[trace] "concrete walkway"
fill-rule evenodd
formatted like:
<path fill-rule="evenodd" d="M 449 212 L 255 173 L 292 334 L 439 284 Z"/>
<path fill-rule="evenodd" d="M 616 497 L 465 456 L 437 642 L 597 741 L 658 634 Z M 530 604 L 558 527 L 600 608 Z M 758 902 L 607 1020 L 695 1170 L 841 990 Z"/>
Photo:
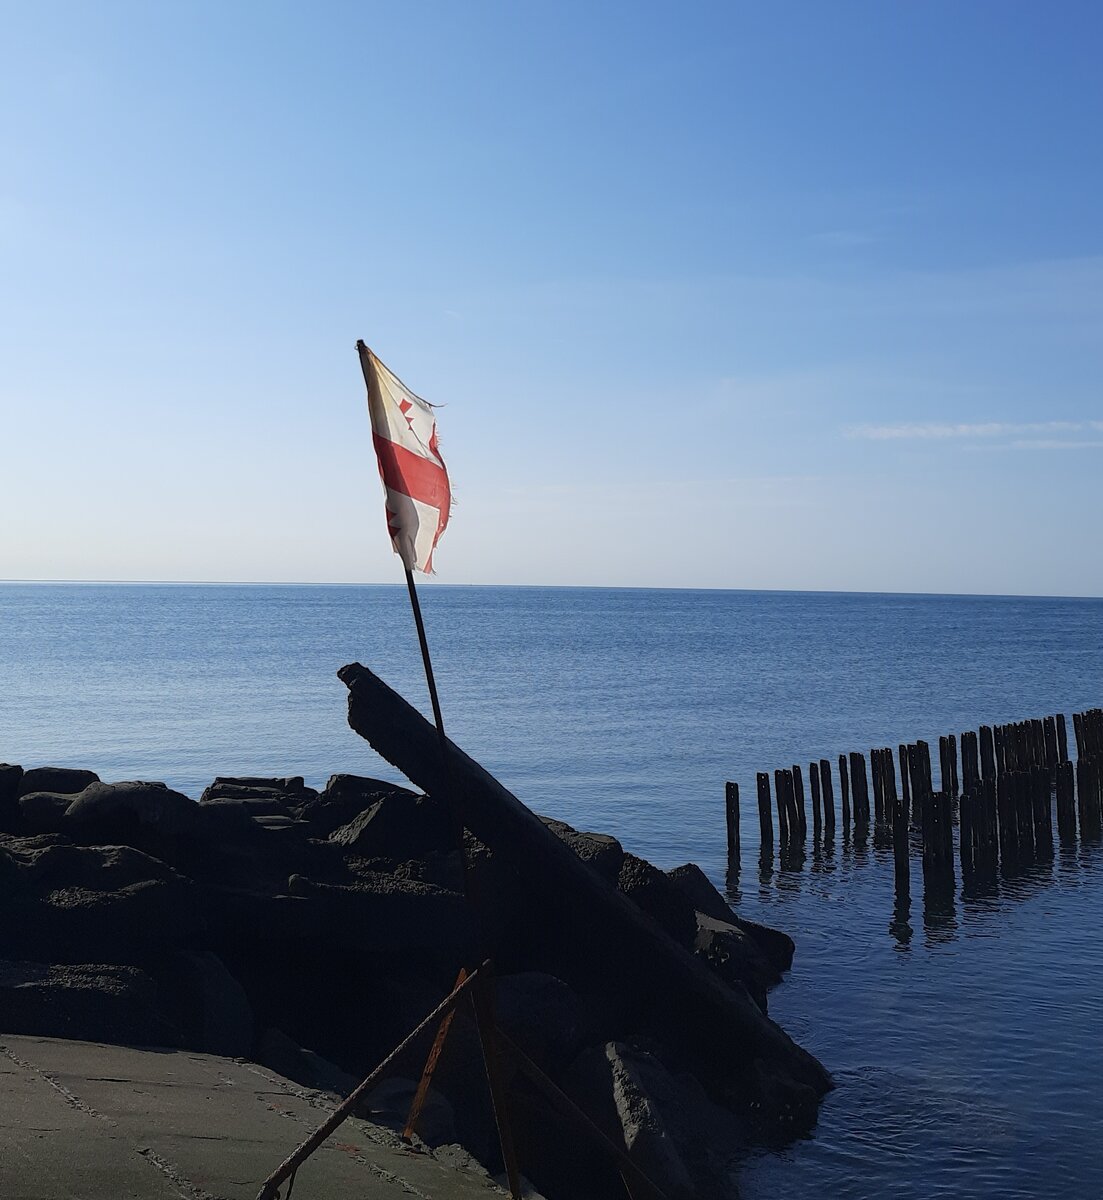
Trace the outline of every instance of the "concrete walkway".
<path fill-rule="evenodd" d="M 251 1063 L 184 1051 L 159 1051 L 26 1036 L 0 1035 L 0 1198 L 16 1200 L 255 1200 L 263 1179 L 333 1110 L 329 1097 L 303 1088 Z M 434 1156 L 409 1149 L 389 1130 L 352 1118 L 298 1171 L 293 1200 L 491 1200 L 507 1195 L 458 1152 L 455 1166 L 446 1162 L 447 1150 Z"/>

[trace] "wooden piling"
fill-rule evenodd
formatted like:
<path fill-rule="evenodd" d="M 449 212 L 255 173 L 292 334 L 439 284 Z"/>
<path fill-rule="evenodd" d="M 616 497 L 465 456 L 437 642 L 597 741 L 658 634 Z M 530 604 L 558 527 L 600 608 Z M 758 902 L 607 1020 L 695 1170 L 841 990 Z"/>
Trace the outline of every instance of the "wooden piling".
<path fill-rule="evenodd" d="M 840 779 L 841 808 L 844 833 L 849 829 L 852 820 L 847 759 L 845 754 L 839 754 L 838 763 Z"/>
<path fill-rule="evenodd" d="M 725 803 L 729 868 L 734 863 L 738 864 L 740 856 L 740 829 L 739 790 L 737 782 L 728 781 L 725 785 Z"/>
<path fill-rule="evenodd" d="M 864 826 L 868 826 L 870 818 L 869 793 L 865 759 L 863 755 L 857 752 L 851 752 L 849 756 L 852 786 L 854 798 L 854 817 L 856 825 L 860 823 Z"/>
<path fill-rule="evenodd" d="M 829 760 L 821 759 L 819 763 L 824 820 L 825 837 L 830 840 L 834 838 L 836 821 L 832 781 Z"/>
<path fill-rule="evenodd" d="M 907 745 L 900 744 L 898 750 L 899 765 L 900 767 L 902 800 L 905 812 L 909 814 L 909 822 L 914 825 L 915 811 L 910 784 L 910 775 Z"/>
<path fill-rule="evenodd" d="M 1059 837 L 1064 846 L 1075 844 L 1076 836 L 1075 781 L 1073 763 L 1062 760 L 1056 767 L 1056 785 L 1058 828 Z"/>
<path fill-rule="evenodd" d="M 995 779 L 997 775 L 993 731 L 991 727 L 983 725 L 979 729 L 980 759 L 983 779 Z"/>
<path fill-rule="evenodd" d="M 762 847 L 772 847 L 774 838 L 771 808 L 770 783 L 769 774 L 759 771 L 756 775 L 757 798 L 760 827 L 760 843 Z"/>
<path fill-rule="evenodd" d="M 879 825 L 884 824 L 887 820 L 883 782 L 883 772 L 880 760 L 881 749 L 871 749 L 869 754 L 870 768 L 874 798 L 874 820 Z"/>
<path fill-rule="evenodd" d="M 948 738 L 948 753 L 950 769 L 950 793 L 954 798 L 960 794 L 960 784 L 958 768 L 958 744 L 956 735 L 950 734 Z"/>
<path fill-rule="evenodd" d="M 802 771 L 799 765 L 794 764 L 791 770 L 793 793 L 796 806 L 797 821 L 801 840 L 805 839 L 807 832 L 807 826 L 805 802 L 805 795 Z"/>
<path fill-rule="evenodd" d="M 818 763 L 814 761 L 809 763 L 809 780 L 812 802 L 814 839 L 818 841 L 822 838 L 822 831 L 823 827 L 821 801 L 820 775 Z"/>
<path fill-rule="evenodd" d="M 1060 763 L 1069 762 L 1066 720 L 1064 714 L 1059 713 L 1056 717 L 1058 748 L 1058 757 Z"/>
<path fill-rule="evenodd" d="M 784 774 L 783 770 L 777 769 L 774 773 L 776 807 L 778 816 L 778 833 L 781 846 L 784 847 L 790 840 L 788 813 L 785 797 Z"/>

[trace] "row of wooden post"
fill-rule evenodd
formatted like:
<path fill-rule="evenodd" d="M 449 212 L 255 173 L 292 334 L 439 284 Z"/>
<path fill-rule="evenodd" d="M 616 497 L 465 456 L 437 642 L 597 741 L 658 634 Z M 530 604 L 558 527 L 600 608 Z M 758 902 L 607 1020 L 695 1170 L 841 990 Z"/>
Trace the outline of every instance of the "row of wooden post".
<path fill-rule="evenodd" d="M 939 738 L 940 790 L 934 790 L 929 745 L 923 741 L 871 750 L 868 775 L 865 755 L 855 752 L 837 756 L 843 836 L 861 838 L 871 825 L 891 832 L 897 875 L 907 874 L 911 830 L 919 832 L 924 870 L 953 869 L 955 810 L 959 828 L 958 847 L 963 872 L 979 870 L 999 859 L 1006 863 L 1053 855 L 1052 801 L 1055 795 L 1059 837 L 1065 843 L 1079 835 L 1086 840 L 1103 838 L 1103 708 L 1073 714 L 1077 762 L 1069 761 L 1066 723 L 1063 714 L 981 729 Z M 800 764 L 773 772 L 773 797 L 769 773 L 759 772 L 755 778 L 762 850 L 773 849 L 775 809 L 782 848 L 805 841 L 808 832 L 804 776 Z M 831 763 L 827 758 L 808 763 L 813 839 L 831 841 L 835 837 L 836 815 Z M 739 789 L 729 782 L 726 791 L 729 860 L 739 865 Z M 870 781 L 873 789 L 873 812 L 870 808 Z"/>

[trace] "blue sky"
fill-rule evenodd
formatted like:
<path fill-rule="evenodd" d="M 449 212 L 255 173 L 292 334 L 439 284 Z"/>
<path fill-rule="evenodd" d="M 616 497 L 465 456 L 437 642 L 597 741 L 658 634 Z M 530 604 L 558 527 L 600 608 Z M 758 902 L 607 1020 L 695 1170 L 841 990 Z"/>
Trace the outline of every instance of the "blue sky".
<path fill-rule="evenodd" d="M 1101 7 L 1091 2 L 782 3 L 760 4 L 4 4 L 0 66 L 0 446 L 0 578 L 395 581 L 354 344 L 362 336 L 410 386 L 435 403 L 458 503 L 437 560 L 440 581 L 1103 595 L 1096 529 L 1103 493 L 1103 293 Z"/>

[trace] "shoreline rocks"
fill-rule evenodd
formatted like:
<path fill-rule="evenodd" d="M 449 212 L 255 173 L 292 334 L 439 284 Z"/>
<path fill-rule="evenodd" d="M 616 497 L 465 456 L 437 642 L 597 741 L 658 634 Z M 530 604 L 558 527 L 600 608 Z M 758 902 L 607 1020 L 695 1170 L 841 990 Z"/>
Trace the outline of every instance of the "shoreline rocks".
<path fill-rule="evenodd" d="M 678 1028 L 690 1021 L 669 976 L 645 995 L 611 965 L 585 927 L 591 899 L 580 893 L 554 905 L 503 846 L 465 835 L 481 919 L 473 921 L 447 809 L 437 798 L 366 777 L 335 774 L 321 793 L 305 787 L 302 778 L 218 777 L 197 802 L 156 782 L 102 782 L 91 772 L 0 766 L 0 1031 L 132 1044 L 154 1044 L 251 1059 L 313 1087 L 348 1091 L 442 999 L 479 944 L 489 945 L 496 965 L 496 1006 L 503 1031 L 674 1196 L 735 1196 L 723 1165 L 755 1138 L 808 1127 L 822 1092 L 798 1055 L 785 1070 L 785 1040 L 746 1045 L 745 1067 L 729 1071 L 738 1036 L 717 1056 L 704 1031 Z M 583 872 L 684 957 L 688 973 L 704 970 L 740 1014 L 756 1013 L 755 1030 L 769 1030 L 765 994 L 792 962 L 792 942 L 785 935 L 741 919 L 692 863 L 665 873 L 624 850 L 616 839 L 545 818 L 540 826 Z M 518 1081 L 514 1116 L 525 1174 L 552 1200 L 578 1195 L 619 1196 L 619 1177 L 561 1114 Z M 420 1133 L 455 1136 L 493 1172 L 501 1169 L 479 1048 L 471 1022 L 460 1013 L 434 1081 L 434 1117 Z M 417 1081 L 427 1044 L 396 1065 L 395 1078 Z M 374 1097 L 382 1111 L 399 1107 L 410 1087 L 397 1083 Z M 701 1129 L 733 1142 L 711 1150 L 701 1142 Z M 692 1122 L 676 1118 L 680 1105 L 698 1115 Z"/>

